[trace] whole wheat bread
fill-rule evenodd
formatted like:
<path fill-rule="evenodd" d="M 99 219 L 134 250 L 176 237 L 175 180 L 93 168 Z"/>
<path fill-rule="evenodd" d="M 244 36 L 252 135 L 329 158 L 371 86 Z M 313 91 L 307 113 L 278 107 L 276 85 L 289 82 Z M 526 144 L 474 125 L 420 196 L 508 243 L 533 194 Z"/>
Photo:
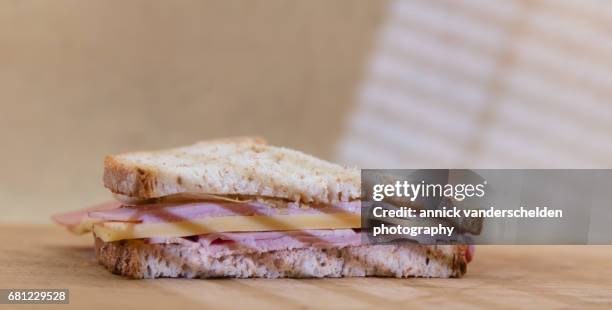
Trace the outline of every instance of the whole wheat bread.
<path fill-rule="evenodd" d="M 197 193 L 221 195 L 229 195 L 233 194 L 275 197 L 311 203 L 329 203 L 358 199 L 360 195 L 360 175 L 358 169 L 346 168 L 297 151 L 268 145 L 262 138 L 243 137 L 200 142 L 189 146 L 159 151 L 130 153 L 105 157 L 104 185 L 114 193 L 141 198 L 151 198 L 180 193 Z"/>
<path fill-rule="evenodd" d="M 356 277 L 369 276 L 394 277 L 461 277 L 466 271 L 467 262 L 465 254 L 466 246 L 429 246 L 409 244 L 349 246 L 342 248 L 311 248 L 291 249 L 267 252 L 242 253 L 217 257 L 209 255 L 196 245 L 182 244 L 149 244 L 141 240 L 125 240 L 106 243 L 96 237 L 95 247 L 98 261 L 110 271 L 116 274 L 136 278 L 180 277 L 193 278 L 211 278 L 224 277 L 247 278 L 253 277 L 266 278 Z"/>

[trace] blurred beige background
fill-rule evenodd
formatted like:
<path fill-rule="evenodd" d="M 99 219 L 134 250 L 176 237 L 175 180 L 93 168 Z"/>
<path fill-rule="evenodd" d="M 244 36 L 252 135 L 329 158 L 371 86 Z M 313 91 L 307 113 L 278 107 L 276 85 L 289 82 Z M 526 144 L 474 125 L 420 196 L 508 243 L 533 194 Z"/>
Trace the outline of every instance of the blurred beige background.
<path fill-rule="evenodd" d="M 1 222 L 46 222 L 53 212 L 80 208 L 111 198 L 101 184 L 102 159 L 105 154 L 141 149 L 155 149 L 186 144 L 197 140 L 238 135 L 263 135 L 274 144 L 289 146 L 337 162 L 367 168 L 612 168 L 612 1 L 588 0 L 451 0 L 211 1 L 27 1 L 0 0 L 0 136 L 2 141 L 0 188 Z M 607 225 L 612 206 L 606 204 L 590 210 L 585 205 L 576 208 L 589 213 L 593 225 Z"/>
<path fill-rule="evenodd" d="M 53 212 L 84 207 L 110 198 L 101 183 L 102 159 L 106 154 L 139 149 L 151 149 L 181 145 L 201 139 L 238 135 L 263 135 L 273 143 L 297 148 L 325 158 L 333 158 L 335 143 L 341 134 L 345 117 L 353 101 L 376 30 L 381 21 L 385 2 L 343 0 L 335 1 L 174 1 L 154 0 L 132 1 L 22 1 L 0 0 L 0 139 L 2 143 L 0 189 L 1 222 L 46 222 Z"/>

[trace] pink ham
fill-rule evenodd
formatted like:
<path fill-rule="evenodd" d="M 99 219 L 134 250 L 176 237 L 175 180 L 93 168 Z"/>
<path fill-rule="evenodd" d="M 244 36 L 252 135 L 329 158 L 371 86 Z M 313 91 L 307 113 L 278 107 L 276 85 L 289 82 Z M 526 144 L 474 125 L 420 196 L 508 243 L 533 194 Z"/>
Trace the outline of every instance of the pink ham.
<path fill-rule="evenodd" d="M 79 227 L 86 221 L 90 220 L 90 217 L 88 216 L 89 212 L 96 211 L 108 210 L 117 209 L 121 206 L 121 203 L 116 201 L 111 201 L 109 202 L 103 203 L 92 207 L 75 211 L 67 212 L 53 215 L 52 219 L 58 224 L 66 227 L 73 232 L 82 233 L 87 231 L 87 229 Z"/>
<path fill-rule="evenodd" d="M 348 238 L 360 237 L 360 233 L 352 229 L 328 229 L 326 230 L 308 230 L 288 231 L 278 232 L 280 231 L 260 232 L 239 232 L 213 233 L 200 236 L 199 241 L 201 244 L 208 245 L 212 244 L 215 240 L 232 241 L 237 241 L 237 242 L 253 240 L 272 240 L 281 238 L 287 236 L 303 239 L 325 240 L 325 242 L 340 242 L 344 241 Z"/>
<path fill-rule="evenodd" d="M 307 230 L 276 232 L 248 232 L 226 233 L 215 233 L 202 235 L 190 238 L 152 238 L 148 239 L 148 243 L 178 243 L 202 248 L 209 255 L 216 257 L 227 255 L 250 253 L 260 253 L 272 251 L 310 247 L 329 248 L 342 248 L 348 246 L 361 245 L 361 237 L 360 232 L 352 229 L 343 229 L 333 230 L 329 229 L 327 230 Z"/>
<path fill-rule="evenodd" d="M 469 245 L 466 254 L 466 259 L 468 263 L 472 261 L 474 257 L 475 253 L 475 246 L 473 245 Z"/>
<path fill-rule="evenodd" d="M 271 215 L 289 215 L 312 214 L 345 212 L 360 213 L 360 206 L 359 202 L 355 202 L 341 203 L 337 205 L 318 208 L 297 208 L 277 209 L 262 203 L 254 202 L 245 203 L 231 202 L 195 202 L 184 204 L 161 204 L 130 206 L 126 206 L 116 209 L 105 210 L 89 212 L 90 217 L 107 221 L 116 221 L 150 223 L 169 222 L 183 221 L 208 217 L 234 216 Z"/>

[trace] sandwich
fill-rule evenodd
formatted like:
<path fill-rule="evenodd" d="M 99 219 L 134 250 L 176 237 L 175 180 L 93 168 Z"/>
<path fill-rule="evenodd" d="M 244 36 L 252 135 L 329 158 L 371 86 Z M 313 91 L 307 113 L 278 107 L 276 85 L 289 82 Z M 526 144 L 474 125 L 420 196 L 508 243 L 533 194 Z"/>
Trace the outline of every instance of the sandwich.
<path fill-rule="evenodd" d="M 294 150 L 269 145 L 261 138 L 244 137 L 199 142 L 189 146 L 150 152 L 137 152 L 105 157 L 103 185 L 113 193 L 116 200 L 87 209 L 55 215 L 52 219 L 75 233 L 93 233 L 96 257 L 99 263 L 113 273 L 133 278 L 158 278 L 162 277 L 209 278 L 227 277 L 244 278 L 304 278 L 373 276 L 392 277 L 461 277 L 472 255 L 466 245 L 369 244 L 361 238 L 360 171 L 354 168 L 343 167 Z"/>

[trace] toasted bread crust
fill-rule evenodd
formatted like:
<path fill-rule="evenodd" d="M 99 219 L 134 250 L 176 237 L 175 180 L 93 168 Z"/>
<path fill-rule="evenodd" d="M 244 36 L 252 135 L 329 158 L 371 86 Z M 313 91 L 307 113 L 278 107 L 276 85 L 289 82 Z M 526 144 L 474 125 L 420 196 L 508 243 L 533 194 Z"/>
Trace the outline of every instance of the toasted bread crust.
<path fill-rule="evenodd" d="M 257 253 L 238 254 L 219 257 L 209 256 L 196 245 L 182 244 L 148 244 L 140 240 L 127 240 L 106 243 L 96 237 L 96 254 L 99 262 L 113 273 L 133 278 L 148 278 L 171 277 L 202 278 L 227 277 L 248 278 L 252 277 L 273 278 L 345 277 L 366 276 L 397 277 L 461 277 L 466 271 L 466 246 L 426 246 L 409 244 L 399 245 L 372 245 L 352 246 L 341 248 L 306 248 Z"/>
<path fill-rule="evenodd" d="M 293 150 L 267 145 L 263 139 L 246 137 L 199 142 L 190 146 L 153 152 L 138 152 L 105 157 L 104 185 L 114 193 L 141 198 L 151 198 L 180 193 L 200 193 L 222 195 L 236 194 L 275 197 L 311 203 L 329 203 L 358 199 L 360 195 L 360 177 L 359 170 L 342 167 Z"/>

